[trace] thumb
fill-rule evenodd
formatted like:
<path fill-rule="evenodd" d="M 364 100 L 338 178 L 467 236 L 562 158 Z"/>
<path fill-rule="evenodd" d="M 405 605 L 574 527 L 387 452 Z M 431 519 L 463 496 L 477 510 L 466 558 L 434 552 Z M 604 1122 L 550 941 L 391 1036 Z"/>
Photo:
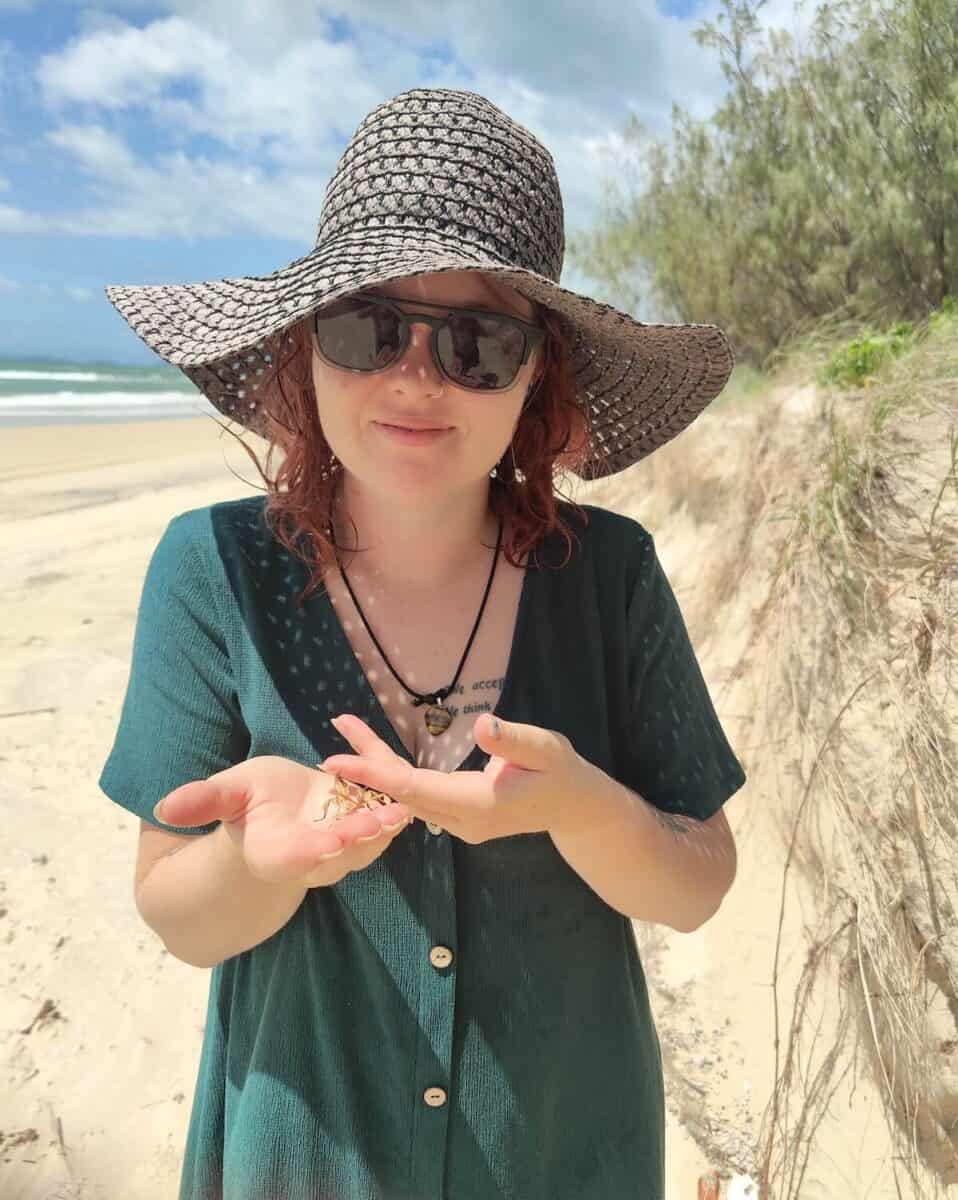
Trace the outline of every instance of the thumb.
<path fill-rule="evenodd" d="M 484 752 L 498 757 L 513 765 L 533 770 L 543 770 L 555 764 L 561 752 L 559 735 L 538 726 L 506 721 L 494 714 L 484 713 L 474 723 L 474 735 L 479 746 Z"/>
<path fill-rule="evenodd" d="M 164 796 L 153 809 L 154 817 L 165 824 L 187 828 L 211 823 L 216 820 L 231 821 L 238 819 L 246 810 L 250 804 L 249 778 L 240 772 L 241 763 L 205 779 L 186 783 Z"/>

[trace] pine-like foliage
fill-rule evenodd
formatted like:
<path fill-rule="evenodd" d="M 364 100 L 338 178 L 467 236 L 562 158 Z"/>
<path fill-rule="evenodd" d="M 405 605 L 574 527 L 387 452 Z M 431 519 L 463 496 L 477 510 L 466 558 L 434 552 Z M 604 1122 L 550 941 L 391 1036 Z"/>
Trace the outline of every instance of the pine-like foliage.
<path fill-rule="evenodd" d="M 826 316 L 862 317 L 873 320 L 921 319 L 958 291 L 958 0 L 836 0 L 818 7 L 803 47 L 788 34 L 762 27 L 762 0 L 725 0 L 717 19 L 696 29 L 695 39 L 718 53 L 729 88 L 720 107 L 704 122 L 675 105 L 670 139 L 655 139 L 633 118 L 624 132 L 638 166 L 632 186 L 610 183 L 602 216 L 594 230 L 570 241 L 570 258 L 629 308 L 653 305 L 662 319 L 719 324 L 730 335 L 737 354 L 758 363 L 792 336 Z"/>

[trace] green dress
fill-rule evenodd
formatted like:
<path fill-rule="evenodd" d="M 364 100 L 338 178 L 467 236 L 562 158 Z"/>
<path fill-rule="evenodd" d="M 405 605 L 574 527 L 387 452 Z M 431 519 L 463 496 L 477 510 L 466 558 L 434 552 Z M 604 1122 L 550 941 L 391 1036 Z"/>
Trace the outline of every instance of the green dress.
<path fill-rule="evenodd" d="M 515 835 L 471 846 L 416 819 L 371 866 L 330 887 L 310 889 L 295 915 L 267 941 L 212 968 L 206 1022 L 181 1179 L 179 1200 L 662 1200 L 664 1196 L 664 1095 L 660 1048 L 631 920 L 608 906 L 563 859 L 547 834 Z M 355 712 L 400 754 L 409 757 L 365 679 L 325 592 L 316 593 L 299 612 L 292 598 L 306 583 L 306 569 L 268 531 L 262 496 L 187 511 L 170 521 L 151 557 L 139 606 L 129 681 L 114 744 L 98 784 L 107 797 L 149 822 L 161 796 L 254 755 L 281 755 L 309 766 L 348 746 L 328 722 L 338 712 Z M 724 736 L 651 535 L 634 520 L 588 505 L 586 523 L 564 502 L 561 509 L 580 539 L 569 564 L 559 568 L 566 545 L 555 534 L 541 540 L 525 572 L 514 639 L 498 710 L 505 718 L 563 731 L 582 755 L 662 809 L 707 819 L 744 783 L 745 776 Z M 458 769 L 479 770 L 487 758 L 477 746 Z M 179 832 L 203 836 L 213 825 Z"/>

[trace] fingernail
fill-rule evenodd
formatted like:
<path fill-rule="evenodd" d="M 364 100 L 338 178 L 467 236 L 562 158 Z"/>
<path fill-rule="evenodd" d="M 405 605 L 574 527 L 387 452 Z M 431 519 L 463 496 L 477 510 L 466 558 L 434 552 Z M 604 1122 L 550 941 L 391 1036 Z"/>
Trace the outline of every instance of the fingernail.
<path fill-rule="evenodd" d="M 159 820 L 163 820 L 162 812 L 163 802 L 162 800 L 156 804 L 153 809 L 153 815 L 155 819 Z"/>
<path fill-rule="evenodd" d="M 380 827 L 380 829 L 376 832 L 370 835 L 363 837 L 357 837 L 356 840 L 359 843 L 371 842 L 380 836 L 384 827 Z"/>
<path fill-rule="evenodd" d="M 392 824 L 385 824 L 381 827 L 386 831 L 392 833 L 406 826 L 411 820 L 411 818 L 404 818 L 397 822 Z"/>
<path fill-rule="evenodd" d="M 492 736 L 497 739 L 501 733 L 501 729 L 500 724 L 497 718 L 493 717 L 492 720 Z"/>
<path fill-rule="evenodd" d="M 345 847 L 343 847 L 338 850 L 327 854 L 319 855 L 319 859 L 323 861 L 337 857 L 344 853 Z"/>

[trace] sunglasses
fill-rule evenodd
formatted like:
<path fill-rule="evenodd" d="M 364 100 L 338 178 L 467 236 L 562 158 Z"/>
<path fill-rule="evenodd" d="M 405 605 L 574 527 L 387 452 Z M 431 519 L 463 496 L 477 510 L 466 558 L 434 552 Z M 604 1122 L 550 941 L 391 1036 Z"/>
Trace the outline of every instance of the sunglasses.
<path fill-rule="evenodd" d="M 410 341 L 411 326 L 417 323 L 431 326 L 431 354 L 442 374 L 458 387 L 481 391 L 502 391 L 512 386 L 533 349 L 543 341 L 546 331 L 541 327 L 506 314 L 411 301 L 416 307 L 444 312 L 442 317 L 406 312 L 388 298 L 372 295 L 346 297 L 318 310 L 314 317 L 314 336 L 320 356 L 332 366 L 356 372 L 373 373 L 389 369 L 402 357 Z"/>

